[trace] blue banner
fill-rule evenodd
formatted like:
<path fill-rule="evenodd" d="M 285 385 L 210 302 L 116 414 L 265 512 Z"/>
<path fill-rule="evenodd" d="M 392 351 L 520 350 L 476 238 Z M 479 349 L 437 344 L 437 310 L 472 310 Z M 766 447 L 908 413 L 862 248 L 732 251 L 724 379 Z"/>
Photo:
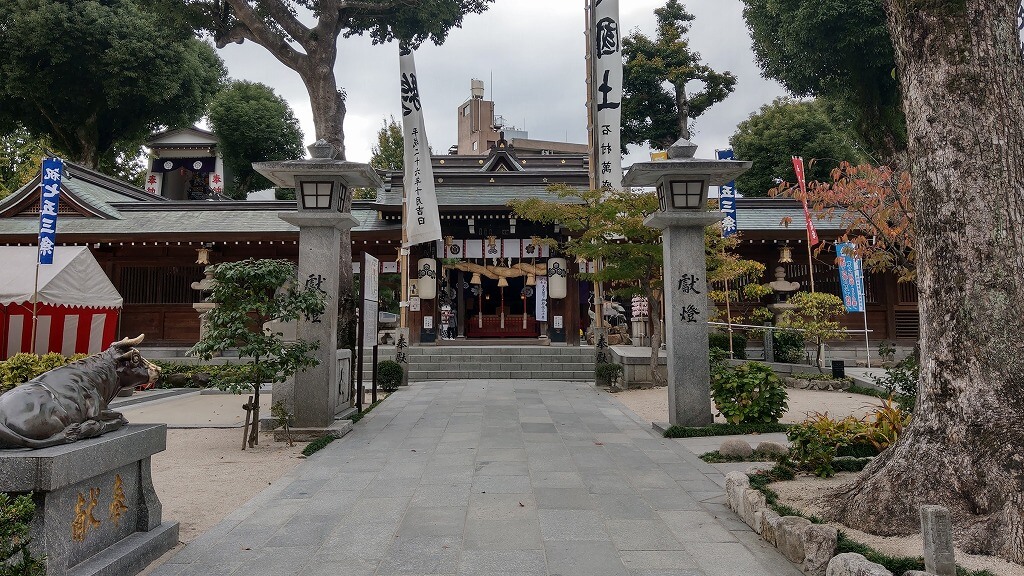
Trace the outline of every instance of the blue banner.
<path fill-rule="evenodd" d="M 855 248 L 854 244 L 850 242 L 836 244 L 836 248 L 839 262 L 839 270 L 843 299 L 847 312 L 865 312 L 865 300 L 862 265 L 861 259 L 853 256 Z"/>
<path fill-rule="evenodd" d="M 731 181 L 725 186 L 719 186 L 719 201 L 720 211 L 726 214 L 722 222 L 722 233 L 723 237 L 728 237 L 738 233 L 738 227 L 736 207 L 736 194 L 735 181 Z M 734 159 L 734 153 L 732 149 L 716 151 L 718 160 L 730 160 Z"/>
<path fill-rule="evenodd" d="M 38 240 L 38 264 L 52 264 L 55 247 L 55 241 L 60 193 L 61 175 L 63 171 L 63 164 L 61 160 L 56 158 L 44 158 L 42 165 L 42 172 L 40 210 L 40 222 Z"/>

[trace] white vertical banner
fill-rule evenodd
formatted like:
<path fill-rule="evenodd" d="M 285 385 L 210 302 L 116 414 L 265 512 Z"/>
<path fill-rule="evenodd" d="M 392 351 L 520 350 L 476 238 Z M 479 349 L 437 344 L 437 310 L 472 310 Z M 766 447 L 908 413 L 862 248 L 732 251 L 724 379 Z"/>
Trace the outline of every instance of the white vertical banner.
<path fill-rule="evenodd" d="M 603 189 L 622 189 L 621 130 L 621 105 L 623 89 L 623 62 L 621 49 L 622 27 L 619 18 L 619 0 L 592 0 L 592 27 L 590 35 L 593 73 L 592 80 L 592 113 L 595 117 L 594 126 L 596 133 L 596 171 L 598 186 Z"/>
<path fill-rule="evenodd" d="M 403 220 L 407 231 L 405 246 L 410 246 L 442 239 L 440 221 L 428 143 L 425 130 L 413 53 L 408 47 L 401 45 L 400 52 L 401 92 L 403 115 L 404 157 L 404 183 L 406 208 Z"/>
<path fill-rule="evenodd" d="M 536 321 L 541 322 L 548 322 L 548 278 L 545 276 L 537 276 L 535 290 L 535 313 Z"/>

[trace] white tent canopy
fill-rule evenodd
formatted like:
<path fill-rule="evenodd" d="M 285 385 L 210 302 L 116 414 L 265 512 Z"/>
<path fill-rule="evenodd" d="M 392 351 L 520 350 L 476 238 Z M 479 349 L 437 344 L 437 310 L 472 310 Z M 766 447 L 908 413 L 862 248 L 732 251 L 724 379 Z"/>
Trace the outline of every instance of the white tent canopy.
<path fill-rule="evenodd" d="M 53 264 L 39 266 L 38 302 L 57 306 L 80 307 L 121 308 L 124 302 L 122 298 L 87 247 L 81 246 L 57 246 L 54 255 Z M 0 246 L 0 305 L 32 303 L 37 251 L 36 246 Z"/>

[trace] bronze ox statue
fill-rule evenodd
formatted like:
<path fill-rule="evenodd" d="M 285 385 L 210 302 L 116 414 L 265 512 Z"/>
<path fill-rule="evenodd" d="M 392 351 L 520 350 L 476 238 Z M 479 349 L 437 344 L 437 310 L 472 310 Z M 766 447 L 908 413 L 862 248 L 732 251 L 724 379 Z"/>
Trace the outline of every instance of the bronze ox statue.
<path fill-rule="evenodd" d="M 94 437 L 119 429 L 128 423 L 122 414 L 108 409 L 108 404 L 122 389 L 156 381 L 159 375 L 159 368 L 144 359 L 134 347 L 143 341 L 144 334 L 132 339 L 126 338 L 113 344 L 105 351 L 47 372 L 0 395 L 0 448 L 44 448 Z"/>

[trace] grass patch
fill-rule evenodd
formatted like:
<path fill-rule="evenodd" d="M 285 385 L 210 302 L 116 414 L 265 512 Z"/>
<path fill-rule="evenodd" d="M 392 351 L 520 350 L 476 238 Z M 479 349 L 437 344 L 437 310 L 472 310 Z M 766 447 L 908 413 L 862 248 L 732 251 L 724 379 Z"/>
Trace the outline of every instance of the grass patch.
<path fill-rule="evenodd" d="M 371 411 L 386 398 L 382 398 L 374 402 L 369 405 L 361 412 L 354 413 L 349 419 L 354 423 L 360 421 L 363 417 Z"/>
<path fill-rule="evenodd" d="M 779 462 L 786 458 L 786 455 L 779 454 L 774 452 L 755 450 L 748 456 L 744 457 L 736 456 L 724 456 L 717 450 L 702 454 L 699 457 L 706 462 L 711 463 L 746 462 Z"/>
<path fill-rule="evenodd" d="M 682 438 L 736 435 L 782 432 L 787 432 L 792 425 L 776 423 L 757 423 L 727 424 L 718 423 L 703 427 L 688 427 L 672 426 L 663 433 L 665 438 Z"/>
<path fill-rule="evenodd" d="M 302 454 L 307 457 L 322 449 L 338 438 L 332 435 L 325 435 L 311 442 L 302 450 Z"/>

